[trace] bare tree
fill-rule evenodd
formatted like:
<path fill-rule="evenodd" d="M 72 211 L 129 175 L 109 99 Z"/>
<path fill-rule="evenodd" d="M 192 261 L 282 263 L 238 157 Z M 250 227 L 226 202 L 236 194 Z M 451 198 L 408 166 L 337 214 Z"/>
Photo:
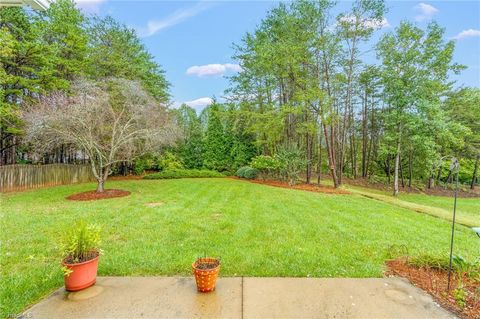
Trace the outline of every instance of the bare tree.
<path fill-rule="evenodd" d="M 34 147 L 38 151 L 45 152 L 60 145 L 72 145 L 88 156 L 93 174 L 98 181 L 97 192 L 103 192 L 105 182 L 111 173 L 112 165 L 118 162 L 129 161 L 148 152 L 158 151 L 162 145 L 173 144 L 177 137 L 177 130 L 173 118 L 165 107 L 157 102 L 136 82 L 120 79 L 109 79 L 102 82 L 95 83 L 82 80 L 74 82 L 72 86 L 71 95 L 59 92 L 40 98 L 39 102 L 27 107 L 23 115 L 26 123 L 26 138 Z"/>

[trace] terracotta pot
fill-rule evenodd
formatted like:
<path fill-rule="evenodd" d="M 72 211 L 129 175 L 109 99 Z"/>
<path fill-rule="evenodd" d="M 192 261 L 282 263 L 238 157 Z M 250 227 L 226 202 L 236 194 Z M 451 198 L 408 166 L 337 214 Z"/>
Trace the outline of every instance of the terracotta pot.
<path fill-rule="evenodd" d="M 198 292 L 210 292 L 214 290 L 219 271 L 220 271 L 220 260 L 216 258 L 204 257 L 206 258 L 200 258 L 192 264 L 192 269 L 195 276 L 197 287 Z M 201 268 L 201 265 L 207 265 L 211 266 L 204 269 Z"/>
<path fill-rule="evenodd" d="M 62 264 L 66 267 L 72 271 L 69 275 L 64 276 L 65 287 L 67 291 L 77 291 L 91 286 L 95 284 L 97 274 L 98 264 L 99 254 L 94 258 L 84 262 L 73 264 L 66 263 L 64 259 Z"/>

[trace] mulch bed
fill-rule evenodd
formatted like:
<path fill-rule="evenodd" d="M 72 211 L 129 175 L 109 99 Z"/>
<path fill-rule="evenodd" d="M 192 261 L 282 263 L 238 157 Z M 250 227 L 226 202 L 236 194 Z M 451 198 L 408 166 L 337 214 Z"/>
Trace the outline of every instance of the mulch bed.
<path fill-rule="evenodd" d="M 457 281 L 454 274 L 452 274 L 450 294 L 447 294 L 448 271 L 423 267 L 419 268 L 413 265 L 409 265 L 405 258 L 387 261 L 388 270 L 385 275 L 392 275 L 404 277 L 410 281 L 414 285 L 422 289 L 434 297 L 435 300 L 445 308 L 455 313 L 463 318 L 476 319 L 480 319 L 480 281 L 473 278 L 463 277 L 463 283 L 466 294 L 465 299 L 466 303 L 463 308 L 458 305 L 453 295 L 454 291 L 457 286 Z"/>
<path fill-rule="evenodd" d="M 122 197 L 130 195 L 130 192 L 128 191 L 116 189 L 108 189 L 101 193 L 97 193 L 96 191 L 89 191 L 76 194 L 66 197 L 67 200 L 82 201 L 87 201 L 103 199 Z"/>
<path fill-rule="evenodd" d="M 321 193 L 342 195 L 351 194 L 351 193 L 345 190 L 341 189 L 337 189 L 333 187 L 329 186 L 325 186 L 312 184 L 308 184 L 304 183 L 291 186 L 286 182 L 279 181 L 273 180 L 264 180 L 258 179 L 252 180 L 246 179 L 242 179 L 243 180 L 248 181 L 254 183 L 284 188 L 301 190 L 315 192 L 321 192 Z M 242 178 L 235 177 L 231 177 L 238 180 Z"/>

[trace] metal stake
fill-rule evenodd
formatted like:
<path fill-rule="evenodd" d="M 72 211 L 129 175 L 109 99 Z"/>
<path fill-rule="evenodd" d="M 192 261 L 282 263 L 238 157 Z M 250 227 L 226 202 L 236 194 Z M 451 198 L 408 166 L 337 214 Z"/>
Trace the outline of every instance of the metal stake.
<path fill-rule="evenodd" d="M 447 294 L 450 290 L 451 279 L 452 265 L 453 252 L 454 234 L 455 227 L 456 211 L 457 201 L 458 185 L 459 173 L 458 164 L 459 166 L 457 158 L 452 160 L 452 166 L 451 164 L 452 170 L 456 168 L 456 182 L 454 194 L 454 207 L 452 225 L 452 227 L 450 249 L 449 270 L 448 275 Z"/>

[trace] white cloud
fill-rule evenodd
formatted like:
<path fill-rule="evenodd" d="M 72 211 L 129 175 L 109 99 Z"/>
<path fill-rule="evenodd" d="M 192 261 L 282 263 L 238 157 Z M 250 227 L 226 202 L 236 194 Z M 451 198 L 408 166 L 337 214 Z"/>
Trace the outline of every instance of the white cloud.
<path fill-rule="evenodd" d="M 191 101 L 183 102 L 187 105 L 193 108 L 202 108 L 209 105 L 213 103 L 213 99 L 209 97 L 203 97 Z"/>
<path fill-rule="evenodd" d="M 455 36 L 450 39 L 453 39 L 458 40 L 463 39 L 469 37 L 476 37 L 480 36 L 480 30 L 470 29 L 466 30 L 464 30 L 459 33 Z"/>
<path fill-rule="evenodd" d="M 361 23 L 364 27 L 369 28 L 378 29 L 391 26 L 388 21 L 384 16 L 382 19 L 372 19 L 362 18 Z M 355 22 L 355 17 L 351 15 L 347 15 L 340 18 L 341 23 L 342 22 L 346 22 L 351 23 Z"/>
<path fill-rule="evenodd" d="M 421 22 L 421 21 L 430 20 L 435 14 L 439 12 L 439 10 L 431 5 L 424 3 L 420 3 L 413 8 L 419 13 L 415 16 L 415 20 Z"/>
<path fill-rule="evenodd" d="M 189 67 L 186 72 L 187 75 L 195 75 L 199 77 L 218 76 L 222 76 L 228 71 L 237 72 L 241 72 L 242 68 L 237 64 L 225 63 L 227 64 L 217 64 L 197 65 Z"/>
<path fill-rule="evenodd" d="M 76 3 L 78 8 L 82 9 L 84 12 L 89 13 L 98 14 L 100 10 L 100 6 L 108 0 L 75 0 L 75 4 Z"/>
<path fill-rule="evenodd" d="M 190 18 L 195 16 L 210 7 L 213 3 L 201 1 L 193 6 L 177 11 L 170 15 L 160 20 L 152 20 L 148 21 L 146 28 L 139 28 L 138 33 L 143 37 L 148 37 L 153 35 L 160 31 L 173 26 L 182 22 Z"/>

